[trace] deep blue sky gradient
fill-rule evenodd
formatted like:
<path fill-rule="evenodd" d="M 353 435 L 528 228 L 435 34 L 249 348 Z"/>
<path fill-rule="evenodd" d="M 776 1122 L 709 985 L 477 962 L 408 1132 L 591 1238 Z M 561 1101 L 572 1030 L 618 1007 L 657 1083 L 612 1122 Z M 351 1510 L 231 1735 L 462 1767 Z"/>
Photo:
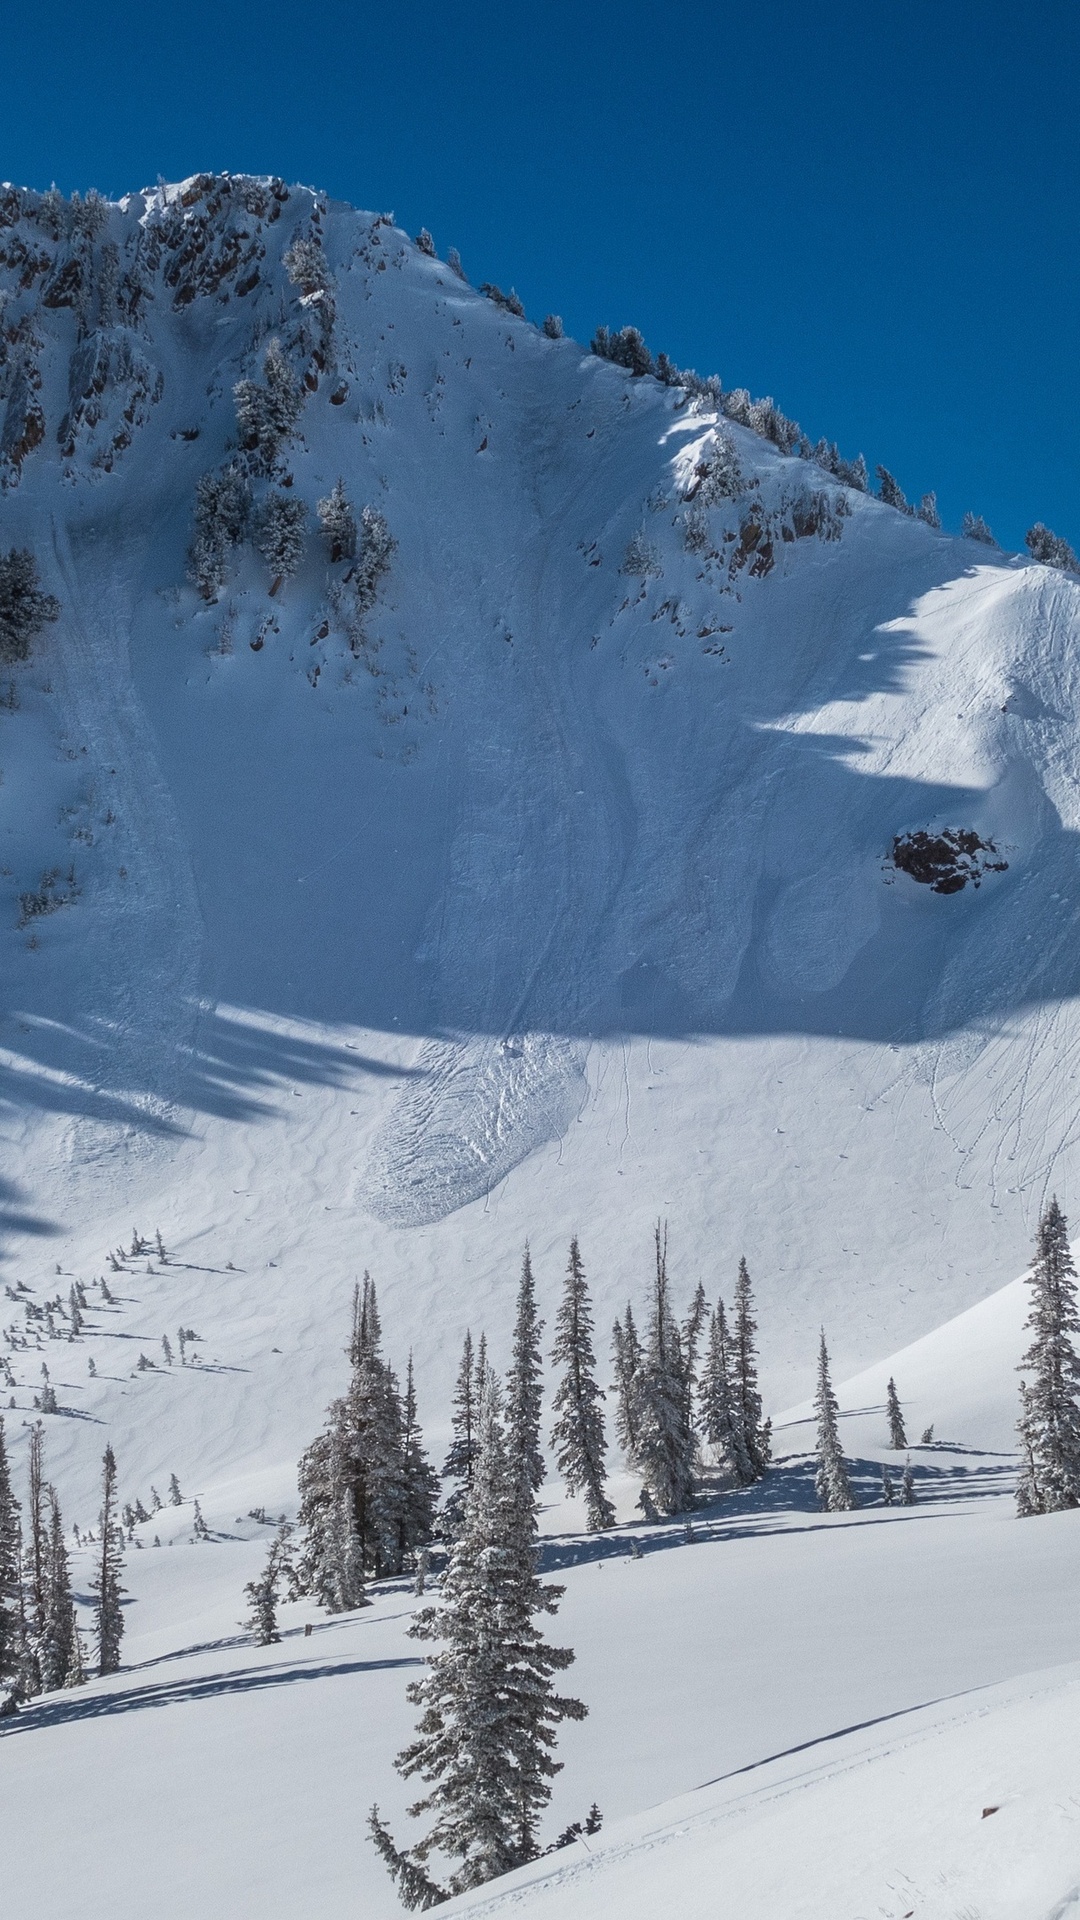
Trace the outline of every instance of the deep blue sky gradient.
<path fill-rule="evenodd" d="M 1080 546 L 1078 235 L 1080 208 L 1080 7 L 1064 0 L 994 3 L 769 0 L 733 5 L 687 0 L 668 6 L 406 0 L 375 8 L 360 0 L 310 0 L 306 6 L 194 0 L 166 8 L 3 0 L 0 78 L 0 175 L 23 184 L 119 192 L 207 168 L 279 173 L 433 231 L 441 253 L 456 243 L 470 278 L 515 285 L 533 318 L 554 309 L 584 342 L 598 323 L 640 325 L 653 350 L 774 398 L 809 431 L 891 467 L 910 496 L 935 487 L 947 525 L 973 507 L 1011 547 L 1039 517 Z"/>

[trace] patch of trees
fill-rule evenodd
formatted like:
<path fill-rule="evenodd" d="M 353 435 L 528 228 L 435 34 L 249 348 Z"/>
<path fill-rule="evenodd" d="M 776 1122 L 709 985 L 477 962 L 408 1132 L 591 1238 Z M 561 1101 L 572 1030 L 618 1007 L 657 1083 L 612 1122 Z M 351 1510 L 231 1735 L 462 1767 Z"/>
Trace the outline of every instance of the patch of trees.
<path fill-rule="evenodd" d="M 6 554 L 0 553 L 0 664 L 16 664 L 29 659 L 32 642 L 46 625 L 56 621 L 60 614 L 60 603 L 55 597 L 42 591 L 36 561 L 29 549 L 12 547 Z"/>

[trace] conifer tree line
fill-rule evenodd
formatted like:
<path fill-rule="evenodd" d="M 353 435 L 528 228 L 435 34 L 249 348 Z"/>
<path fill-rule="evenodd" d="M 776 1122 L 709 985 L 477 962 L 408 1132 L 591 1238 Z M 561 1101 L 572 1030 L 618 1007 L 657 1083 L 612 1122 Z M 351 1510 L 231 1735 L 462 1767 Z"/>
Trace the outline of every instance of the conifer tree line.
<path fill-rule="evenodd" d="M 3 1421 L 0 1417 L 0 1713 L 9 1714 L 41 1692 L 78 1686 L 87 1678 L 87 1659 L 73 1598 L 67 1547 L 57 1490 L 46 1478 L 44 1426 L 39 1420 L 30 1431 L 25 1517 L 12 1485 Z M 110 1445 L 104 1453 L 100 1534 L 94 1544 L 94 1670 L 102 1676 L 117 1671 L 123 1627 L 122 1602 L 123 1531 L 116 1514 L 116 1462 Z"/>

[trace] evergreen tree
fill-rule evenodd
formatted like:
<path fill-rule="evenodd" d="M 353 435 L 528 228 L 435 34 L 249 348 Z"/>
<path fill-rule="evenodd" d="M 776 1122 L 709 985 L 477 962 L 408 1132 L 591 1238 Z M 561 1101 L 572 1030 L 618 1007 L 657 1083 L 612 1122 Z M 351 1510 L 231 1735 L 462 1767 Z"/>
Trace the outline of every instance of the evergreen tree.
<path fill-rule="evenodd" d="M 737 1387 L 734 1377 L 734 1358 L 731 1350 L 723 1300 L 719 1298 L 711 1319 L 704 1367 L 698 1395 L 701 1432 L 706 1445 L 712 1449 L 717 1466 L 743 1484 L 748 1484 L 754 1477 L 743 1440 L 741 1420 L 737 1413 Z"/>
<path fill-rule="evenodd" d="M 1039 1220 L 1035 1257 L 1030 1276 L 1030 1311 L 1024 1327 L 1033 1337 L 1018 1370 L 1029 1377 L 1021 1384 L 1021 1416 L 1018 1427 L 1024 1461 L 1017 1492 L 1018 1511 L 1023 1515 L 1056 1511 L 1080 1505 L 1080 1361 L 1073 1341 L 1080 1328 L 1077 1301 L 1076 1271 L 1071 1256 L 1065 1217 L 1054 1197 Z"/>
<path fill-rule="evenodd" d="M 457 1862 L 447 1891 L 456 1893 L 482 1884 L 538 1855 L 537 1822 L 551 1795 L 550 1781 L 560 1766 L 552 1757 L 556 1725 L 565 1718 L 582 1719 L 586 1710 L 579 1701 L 555 1695 L 550 1679 L 572 1663 L 572 1651 L 548 1646 L 535 1622 L 536 1615 L 555 1612 L 562 1588 L 541 1585 L 536 1573 L 536 1515 L 522 1461 L 514 1473 L 503 1427 L 497 1384 L 490 1377 L 481 1409 L 480 1443 L 460 1534 L 452 1549 L 438 1605 L 419 1611 L 410 1630 L 414 1638 L 442 1643 L 424 1678 L 409 1687 L 409 1697 L 422 1711 L 415 1739 L 396 1761 L 404 1778 L 419 1777 L 429 1790 L 409 1811 L 435 1816 L 431 1829 L 407 1854 L 399 1853 L 373 1815 L 373 1833 L 409 1904 L 433 1904 L 443 1890 L 408 1881 L 405 1869 L 422 1871 L 433 1852 Z"/>
<path fill-rule="evenodd" d="M 544 320 L 542 328 L 544 335 L 551 340 L 561 340 L 564 336 L 564 329 L 561 317 L 555 314 L 548 314 Z"/>
<path fill-rule="evenodd" d="M 922 496 L 917 512 L 916 517 L 935 530 L 941 530 L 941 521 L 937 506 L 936 492 L 928 492 Z"/>
<path fill-rule="evenodd" d="M 613 1360 L 617 1400 L 615 1424 L 617 1437 L 629 1465 L 636 1465 L 639 1427 L 639 1398 L 643 1364 L 643 1351 L 629 1302 L 624 1322 L 616 1319 L 613 1329 Z"/>
<path fill-rule="evenodd" d="M 17 1682 L 23 1663 L 22 1631 L 22 1559 L 19 1508 L 12 1489 L 3 1422 L 0 1417 L 0 1694 Z"/>
<path fill-rule="evenodd" d="M 967 510 L 963 516 L 962 527 L 962 536 L 990 546 L 996 546 L 997 542 L 984 518 Z"/>
<path fill-rule="evenodd" d="M 815 1485 L 819 1505 L 822 1511 L 830 1512 L 850 1510 L 858 1505 L 849 1481 L 838 1432 L 838 1404 L 831 1385 L 828 1355 L 824 1333 L 822 1329 L 819 1356 L 818 1381 L 814 1404 L 817 1415 L 817 1466 Z"/>
<path fill-rule="evenodd" d="M 35 1647 L 39 1649 L 44 1634 L 48 1603 L 48 1501 L 44 1470 L 44 1428 L 39 1420 L 31 1429 L 28 1453 L 28 1481 L 26 1570 L 29 1625 Z"/>
<path fill-rule="evenodd" d="M 77 1635 L 68 1558 L 56 1488 L 47 1488 L 49 1508 L 49 1524 L 47 1541 L 45 1607 L 38 1649 L 44 1690 L 57 1689 L 71 1684 L 73 1670 L 82 1664 L 76 1648 Z"/>
<path fill-rule="evenodd" d="M 246 538 L 251 514 L 251 489 L 247 476 L 235 460 L 220 472 L 205 474 L 197 481 L 193 540 L 189 555 L 189 574 L 205 599 L 212 601 L 218 597 L 225 581 L 230 551 Z"/>
<path fill-rule="evenodd" d="M 442 1471 L 442 1478 L 457 1482 L 444 1503 L 443 1514 L 443 1529 L 452 1532 L 460 1522 L 471 1481 L 478 1445 L 476 1390 L 476 1365 L 471 1331 L 467 1330 L 452 1403 L 452 1440 Z"/>
<path fill-rule="evenodd" d="M 585 1495 L 588 1527 L 593 1531 L 609 1529 L 615 1522 L 615 1510 L 605 1491 L 605 1433 L 601 1404 L 605 1396 L 595 1380 L 595 1357 L 592 1340 L 593 1324 L 588 1290 L 576 1235 L 571 1242 L 563 1299 L 556 1315 L 552 1365 L 565 1369 L 553 1399 L 554 1422 L 550 1440 L 569 1493 Z"/>
<path fill-rule="evenodd" d="M 175 1472 L 170 1474 L 169 1493 L 169 1503 L 174 1506 L 179 1506 L 183 1504 L 183 1498 Z"/>
<path fill-rule="evenodd" d="M 438 1478 L 427 1457 L 417 1412 L 412 1353 L 409 1354 L 407 1367 L 402 1430 L 404 1493 L 401 1521 L 400 1557 L 424 1551 L 433 1537 L 438 1496 Z"/>
<path fill-rule="evenodd" d="M 668 1517 L 685 1511 L 693 1501 L 695 1442 L 690 1420 L 685 1357 L 671 1306 L 666 1263 L 666 1230 L 655 1228 L 655 1280 L 647 1343 L 638 1399 L 637 1466 L 642 1475 L 645 1490 L 661 1516 Z"/>
<path fill-rule="evenodd" d="M 241 446 L 254 473 L 268 475 L 272 472 L 281 444 L 295 431 L 304 403 L 303 390 L 292 372 L 279 341 L 271 338 L 264 355 L 262 383 L 248 379 L 238 381 L 233 390 Z"/>
<path fill-rule="evenodd" d="M 321 529 L 327 544 L 331 563 L 354 560 L 356 554 L 358 530 L 355 513 L 346 492 L 343 480 L 339 478 L 329 496 L 317 502 L 317 511 Z"/>
<path fill-rule="evenodd" d="M 1080 572 L 1080 561 L 1067 541 L 1054 533 L 1042 523 L 1037 523 L 1025 534 L 1025 543 L 1034 560 L 1058 570 Z"/>
<path fill-rule="evenodd" d="M 894 1504 L 895 1496 L 894 1485 L 887 1466 L 883 1466 L 882 1473 L 882 1498 L 885 1505 Z"/>
<path fill-rule="evenodd" d="M 883 503 L 890 505 L 906 515 L 911 515 L 912 510 L 899 484 L 887 469 L 879 464 L 876 469 L 880 487 L 879 497 Z"/>
<path fill-rule="evenodd" d="M 307 511 L 304 501 L 280 490 L 272 490 L 265 499 L 259 521 L 256 542 L 272 576 L 271 594 L 276 594 L 279 586 L 295 574 L 303 557 L 304 533 Z"/>
<path fill-rule="evenodd" d="M 904 1473 L 902 1479 L 900 1500 L 903 1505 L 908 1506 L 915 1504 L 916 1498 L 914 1483 L 914 1476 L 909 1456 L 906 1461 Z"/>
<path fill-rule="evenodd" d="M 770 1425 L 762 1420 L 762 1401 L 758 1388 L 757 1355 L 755 1337 L 757 1330 L 750 1279 L 745 1258 L 740 1258 L 736 1285 L 732 1337 L 734 1408 L 740 1443 L 740 1474 L 745 1485 L 757 1480 L 767 1471 L 770 1451 Z"/>
<path fill-rule="evenodd" d="M 122 1588 L 120 1578 L 123 1566 L 123 1536 L 116 1519 L 116 1464 L 111 1444 L 106 1447 L 103 1462 L 103 1503 L 100 1515 L 100 1542 L 97 1571 L 90 1584 L 96 1596 L 95 1617 L 97 1648 L 97 1671 L 102 1677 L 119 1669 L 119 1651 L 124 1625 L 121 1602 Z"/>
<path fill-rule="evenodd" d="M 508 1376 L 506 1417 L 508 1446 L 513 1460 L 522 1466 L 531 1494 L 535 1494 L 545 1482 L 545 1466 L 540 1444 L 542 1396 L 542 1361 L 540 1341 L 544 1323 L 538 1317 L 535 1288 L 529 1250 L 526 1246 L 519 1286 L 511 1368 Z"/>
<path fill-rule="evenodd" d="M 30 550 L 11 548 L 6 555 L 0 552 L 0 665 L 28 660 L 32 641 L 46 625 L 59 619 L 60 604 L 54 597 L 41 591 L 36 563 Z"/>
<path fill-rule="evenodd" d="M 897 1450 L 905 1450 L 908 1444 L 901 1408 L 894 1380 L 890 1377 L 887 1387 L 887 1398 L 886 1409 L 889 1428 L 889 1446 Z"/>
<path fill-rule="evenodd" d="M 277 1620 L 277 1603 L 278 1583 L 287 1567 L 288 1543 L 293 1529 L 283 1520 L 269 1548 L 264 1569 L 259 1577 L 246 1585 L 244 1591 L 250 1607 L 250 1612 L 244 1624 L 253 1635 L 256 1644 L 262 1646 L 278 1643 L 280 1639 Z"/>

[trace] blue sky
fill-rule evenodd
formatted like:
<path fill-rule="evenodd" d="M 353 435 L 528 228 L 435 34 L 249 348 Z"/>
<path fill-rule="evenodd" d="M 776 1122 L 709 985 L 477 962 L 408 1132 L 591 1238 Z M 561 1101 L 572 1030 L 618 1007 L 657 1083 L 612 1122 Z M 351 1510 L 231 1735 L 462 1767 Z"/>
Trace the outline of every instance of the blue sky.
<path fill-rule="evenodd" d="M 1080 9 L 1069 3 L 984 4 L 772 1 L 654 7 L 399 0 L 394 7 L 316 0 L 304 7 L 197 0 L 167 9 L 7 3 L 0 91 L 0 175 L 28 185 L 120 191 L 205 168 L 277 172 L 432 231 L 441 250 L 456 243 L 471 278 L 515 285 L 533 318 L 554 309 L 583 341 L 598 324 L 639 324 L 654 350 L 775 399 L 806 427 L 893 469 L 910 496 L 935 487 L 947 525 L 973 507 L 1009 546 L 1039 517 L 1080 546 L 1078 230 Z"/>

